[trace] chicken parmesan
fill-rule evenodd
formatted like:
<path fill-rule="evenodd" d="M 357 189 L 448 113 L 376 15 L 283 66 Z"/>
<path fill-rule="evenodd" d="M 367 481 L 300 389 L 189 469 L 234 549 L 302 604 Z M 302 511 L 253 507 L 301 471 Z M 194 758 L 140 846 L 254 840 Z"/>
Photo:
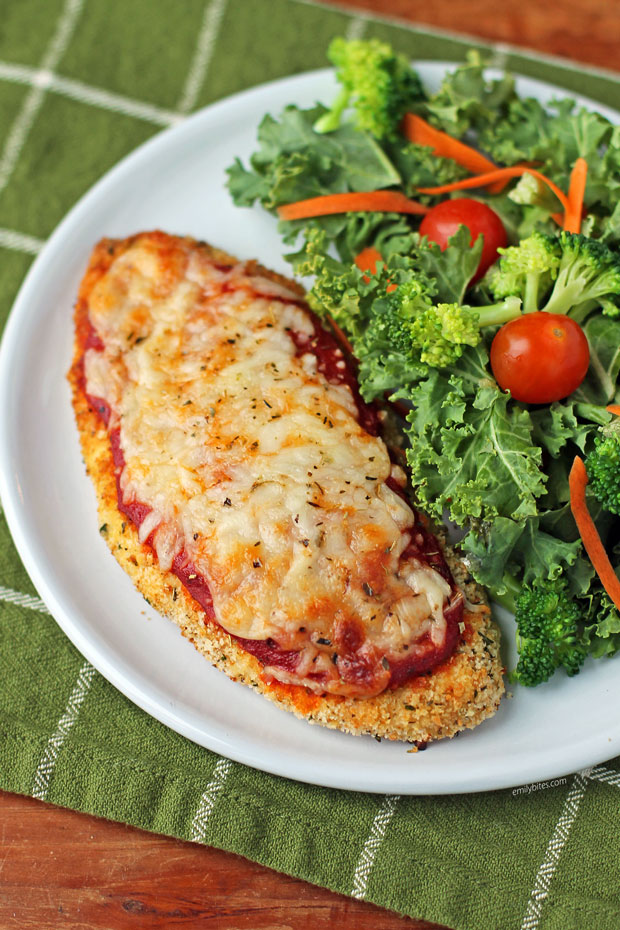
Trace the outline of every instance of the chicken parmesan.
<path fill-rule="evenodd" d="M 298 287 L 251 262 L 242 263 L 196 240 L 153 232 L 120 241 L 104 240 L 95 248 L 77 300 L 75 353 L 70 378 L 84 457 L 98 494 L 103 536 L 144 597 L 173 619 L 214 665 L 306 718 L 353 732 L 413 740 L 435 739 L 476 724 L 495 711 L 503 689 L 496 631 L 480 595 L 407 499 L 405 475 L 380 435 L 381 413 L 361 400 L 352 369 L 336 341 L 309 310 Z"/>

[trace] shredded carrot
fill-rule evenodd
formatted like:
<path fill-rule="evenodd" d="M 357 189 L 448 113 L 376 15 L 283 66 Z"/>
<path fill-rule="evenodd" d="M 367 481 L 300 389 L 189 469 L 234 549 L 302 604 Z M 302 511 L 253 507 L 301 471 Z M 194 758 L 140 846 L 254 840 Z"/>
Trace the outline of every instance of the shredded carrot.
<path fill-rule="evenodd" d="M 565 210 L 565 215 L 563 227 L 564 230 L 571 233 L 579 233 L 581 228 L 584 199 L 588 168 L 587 162 L 584 158 L 580 157 L 575 161 L 570 178 L 568 194 L 568 206 Z"/>
<path fill-rule="evenodd" d="M 359 267 L 361 271 L 367 271 L 372 275 L 376 274 L 377 269 L 375 264 L 379 261 L 384 261 L 379 251 L 373 247 L 366 247 L 355 257 L 355 264 Z M 386 288 L 387 293 L 390 293 L 397 289 L 397 284 L 388 284 Z M 363 277 L 364 282 L 369 284 L 370 278 L 366 273 Z"/>
<path fill-rule="evenodd" d="M 618 416 L 620 416 L 620 405 L 608 405 L 606 408 L 607 411 L 612 414 Z"/>
<path fill-rule="evenodd" d="M 403 120 L 402 129 L 404 135 L 410 142 L 432 148 L 435 155 L 451 159 L 471 172 L 478 175 L 491 172 L 498 169 L 495 164 L 475 149 L 456 139 L 450 135 L 435 128 L 421 117 L 412 113 L 406 113 Z M 488 189 L 492 193 L 499 193 L 505 186 L 509 178 L 495 183 Z"/>
<path fill-rule="evenodd" d="M 569 476 L 570 506 L 585 549 L 604 588 L 616 607 L 620 610 L 620 581 L 614 571 L 592 518 L 587 508 L 586 491 L 588 480 L 586 469 L 583 460 L 576 455 Z"/>
<path fill-rule="evenodd" d="M 363 249 L 355 258 L 355 263 L 361 271 L 367 271 L 371 274 L 376 274 L 376 263 L 383 260 L 381 254 L 376 248 L 370 246 Z M 367 284 L 369 280 L 368 276 L 363 276 Z"/>
<path fill-rule="evenodd" d="M 369 192 L 329 194 L 287 204 L 278 208 L 278 216 L 284 220 L 293 220 L 349 212 L 391 212 L 423 215 L 427 213 L 430 208 L 408 198 L 398 191 L 377 190 Z"/>
<path fill-rule="evenodd" d="M 491 161 L 476 150 L 446 133 L 435 128 L 418 115 L 411 113 L 406 113 L 403 120 L 403 132 L 407 139 L 413 143 L 425 146 L 431 147 L 436 155 L 449 158 L 466 168 L 472 173 L 481 174 L 496 170 L 497 166 Z"/>
<path fill-rule="evenodd" d="M 560 227 L 564 228 L 565 219 L 565 215 L 562 211 L 557 213 L 550 214 L 550 218 Z M 583 211 L 582 213 L 582 220 L 583 218 Z"/>
<path fill-rule="evenodd" d="M 479 187 L 486 187 L 500 180 L 507 180 L 521 176 L 525 173 L 529 173 L 547 185 L 557 197 L 566 213 L 568 206 L 568 198 L 552 181 L 540 172 L 530 166 L 524 165 L 517 165 L 509 167 L 500 168 L 490 172 L 448 184 L 430 188 L 417 188 L 421 194 L 439 194 Z"/>

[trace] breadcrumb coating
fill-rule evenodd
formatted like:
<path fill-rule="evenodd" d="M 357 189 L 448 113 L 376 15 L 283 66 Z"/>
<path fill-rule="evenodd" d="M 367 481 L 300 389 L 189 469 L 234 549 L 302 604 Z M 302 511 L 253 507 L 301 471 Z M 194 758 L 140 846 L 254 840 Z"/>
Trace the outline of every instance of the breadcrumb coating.
<path fill-rule="evenodd" d="M 483 590 L 473 582 L 451 548 L 444 546 L 447 562 L 467 598 L 459 642 L 454 655 L 430 672 L 412 679 L 405 685 L 370 698 L 353 698 L 312 692 L 302 686 L 285 684 L 267 678 L 260 662 L 240 647 L 220 626 L 205 619 L 205 613 L 174 574 L 160 569 L 151 547 L 139 543 L 137 528 L 118 510 L 116 483 L 108 435 L 97 413 L 89 406 L 84 390 L 80 364 L 86 329 L 90 289 L 111 263 L 110 248 L 114 245 L 116 254 L 133 241 L 134 237 L 121 243 L 104 240 L 95 248 L 76 303 L 74 360 L 68 375 L 85 466 L 96 488 L 101 531 L 111 551 L 148 603 L 177 624 L 182 632 L 212 665 L 239 683 L 254 688 L 271 701 L 307 721 L 357 735 L 368 734 L 376 737 L 422 743 L 453 736 L 461 730 L 472 728 L 494 714 L 504 691 L 498 629 L 492 620 Z M 232 257 L 201 243 L 193 243 L 196 248 L 206 249 L 215 261 L 234 262 Z M 260 267 L 260 272 L 291 288 L 292 282 Z"/>

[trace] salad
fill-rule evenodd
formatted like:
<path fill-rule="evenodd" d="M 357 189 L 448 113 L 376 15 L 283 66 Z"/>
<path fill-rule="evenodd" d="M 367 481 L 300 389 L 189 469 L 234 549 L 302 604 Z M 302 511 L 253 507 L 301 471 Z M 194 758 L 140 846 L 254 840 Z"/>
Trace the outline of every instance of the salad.
<path fill-rule="evenodd" d="M 545 681 L 559 668 L 574 676 L 588 657 L 612 656 L 620 647 L 620 128 L 567 98 L 543 105 L 537 99 L 520 97 L 510 74 L 491 80 L 478 53 L 447 76 L 436 93 L 427 93 L 410 62 L 382 41 L 334 39 L 328 53 L 341 87 L 335 99 L 305 110 L 291 104 L 277 118 L 266 114 L 259 127 L 257 148 L 246 167 L 238 159 L 229 169 L 228 188 L 237 206 L 259 204 L 276 216 L 294 273 L 312 279 L 309 305 L 331 325 L 356 362 L 363 399 L 388 403 L 403 415 L 407 462 L 418 506 L 433 518 L 448 518 L 461 532 L 460 548 L 471 575 L 500 603 L 515 613 L 519 658 L 512 679 L 529 686 Z"/>

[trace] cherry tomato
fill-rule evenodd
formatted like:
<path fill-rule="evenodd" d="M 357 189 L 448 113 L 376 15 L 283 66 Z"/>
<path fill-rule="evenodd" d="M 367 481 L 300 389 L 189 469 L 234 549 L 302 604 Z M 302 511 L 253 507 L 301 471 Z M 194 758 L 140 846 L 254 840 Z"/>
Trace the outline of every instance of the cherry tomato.
<path fill-rule="evenodd" d="M 502 222 L 496 213 L 485 204 L 470 198 L 460 198 L 443 201 L 430 209 L 423 219 L 419 229 L 420 233 L 439 245 L 442 250 L 446 248 L 449 238 L 453 236 L 462 224 L 470 230 L 472 246 L 480 234 L 483 236 L 483 247 L 478 268 L 470 283 L 474 283 L 481 278 L 498 256 L 498 248 L 507 246 L 507 236 Z"/>
<path fill-rule="evenodd" d="M 562 399 L 576 390 L 585 377 L 589 363 L 589 348 L 587 339 L 581 327 L 573 320 L 563 315 L 548 313 L 543 311 L 523 315 L 503 325 L 494 337 L 490 352 L 491 368 L 500 387 L 511 392 L 513 399 L 532 404 L 547 403 Z"/>

